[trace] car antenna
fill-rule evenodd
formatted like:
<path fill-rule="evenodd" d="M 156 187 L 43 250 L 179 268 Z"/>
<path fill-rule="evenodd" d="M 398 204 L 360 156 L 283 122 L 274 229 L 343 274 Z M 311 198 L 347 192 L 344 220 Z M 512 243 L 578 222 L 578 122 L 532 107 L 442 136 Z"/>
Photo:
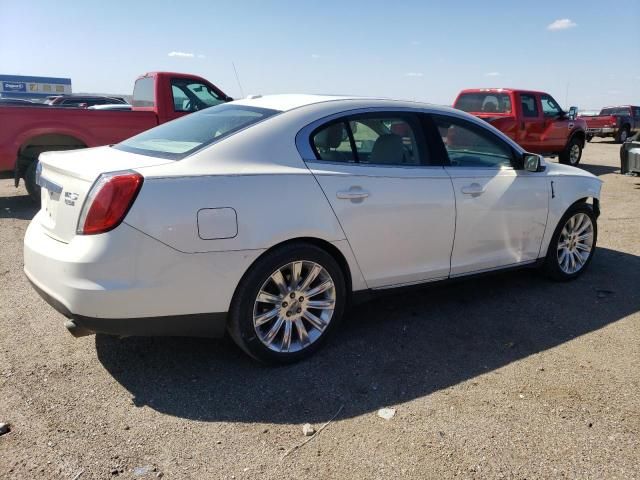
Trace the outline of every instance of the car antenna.
<path fill-rule="evenodd" d="M 244 92 L 240 82 L 239 76 L 237 72 L 236 66 L 235 65 L 233 61 L 232 64 L 234 71 L 237 83 L 240 90 L 241 96 L 242 97 L 244 97 Z"/>

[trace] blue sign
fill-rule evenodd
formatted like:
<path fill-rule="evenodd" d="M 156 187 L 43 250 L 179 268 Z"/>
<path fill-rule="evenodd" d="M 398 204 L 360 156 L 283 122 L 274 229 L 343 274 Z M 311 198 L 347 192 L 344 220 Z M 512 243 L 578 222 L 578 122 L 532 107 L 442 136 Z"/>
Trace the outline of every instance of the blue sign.
<path fill-rule="evenodd" d="M 26 92 L 26 83 L 22 82 L 9 82 L 5 81 L 4 83 L 3 81 L 3 90 L 6 92 Z"/>

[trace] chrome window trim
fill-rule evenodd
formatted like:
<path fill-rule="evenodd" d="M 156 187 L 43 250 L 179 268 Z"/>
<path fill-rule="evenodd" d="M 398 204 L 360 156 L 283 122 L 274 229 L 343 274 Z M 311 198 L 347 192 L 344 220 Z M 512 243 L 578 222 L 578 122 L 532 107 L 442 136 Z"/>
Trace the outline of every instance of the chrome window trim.
<path fill-rule="evenodd" d="M 398 168 L 398 166 L 389 165 L 361 164 L 354 162 L 331 162 L 317 159 L 311 145 L 311 133 L 317 128 L 332 121 L 348 116 L 373 113 L 382 113 L 386 114 L 397 113 L 430 114 L 453 117 L 470 122 L 496 136 L 501 140 L 505 142 L 521 155 L 527 153 L 518 144 L 502 132 L 486 122 L 462 111 L 452 111 L 429 106 L 421 107 L 386 107 L 371 107 L 348 109 L 325 116 L 307 124 L 298 131 L 295 138 L 295 145 L 304 162 L 320 162 L 324 164 L 331 163 L 345 165 Z M 402 166 L 399 168 L 415 168 L 438 167 L 436 166 L 417 165 L 413 166 Z"/>

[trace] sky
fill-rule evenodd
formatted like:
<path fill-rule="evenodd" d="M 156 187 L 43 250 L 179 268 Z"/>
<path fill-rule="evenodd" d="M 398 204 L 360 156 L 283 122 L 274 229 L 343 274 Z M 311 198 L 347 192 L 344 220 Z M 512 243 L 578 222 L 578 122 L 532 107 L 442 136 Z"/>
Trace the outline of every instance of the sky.
<path fill-rule="evenodd" d="M 416 100 L 451 105 L 460 89 L 480 87 L 508 87 L 548 91 L 565 109 L 574 104 L 582 109 L 598 109 L 605 105 L 640 104 L 640 0 L 619 2 L 558 0 L 520 1 L 387 1 L 237 0 L 232 1 L 170 0 L 73 0 L 0 0 L 0 74 L 71 77 L 74 92 L 131 94 L 135 78 L 146 71 L 175 71 L 202 75 L 233 97 L 254 94 L 289 93 L 322 93 L 367 95 Z"/>

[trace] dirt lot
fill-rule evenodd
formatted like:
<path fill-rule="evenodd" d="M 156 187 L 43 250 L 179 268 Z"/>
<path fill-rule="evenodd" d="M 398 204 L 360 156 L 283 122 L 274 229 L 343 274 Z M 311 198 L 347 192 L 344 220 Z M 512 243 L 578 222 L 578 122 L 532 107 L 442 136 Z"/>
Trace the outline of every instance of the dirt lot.
<path fill-rule="evenodd" d="M 266 368 L 251 361 L 227 340 L 86 337 L 74 340 L 62 326 L 63 319 L 35 294 L 22 273 L 22 237 L 34 210 L 22 189 L 14 190 L 10 180 L 0 180 L 0 422 L 11 422 L 11 432 L 0 437 L 0 478 L 103 478 L 331 478 L 350 479 L 393 478 L 640 478 L 640 178 L 618 174 L 618 145 L 595 141 L 585 149 L 584 167 L 604 179 L 598 250 L 588 273 L 570 284 L 554 284 L 530 271 L 504 274 L 382 298 L 354 309 L 334 340 L 308 361 L 290 367 Z M 334 420 L 308 444 L 289 452 L 303 441 L 302 425 L 309 422 L 318 429 L 338 413 Z M 397 409 L 391 421 L 376 415 L 383 406 Z"/>

